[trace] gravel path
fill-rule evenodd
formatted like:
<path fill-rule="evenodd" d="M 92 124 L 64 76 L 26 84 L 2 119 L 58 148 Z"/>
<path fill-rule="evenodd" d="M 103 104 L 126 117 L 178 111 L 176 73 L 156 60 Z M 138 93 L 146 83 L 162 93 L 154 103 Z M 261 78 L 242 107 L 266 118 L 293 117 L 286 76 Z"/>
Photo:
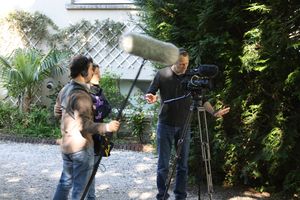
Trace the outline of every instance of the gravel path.
<path fill-rule="evenodd" d="M 54 145 L 19 143 L 14 143 L 0 140 L 0 200 L 41 200 L 52 199 L 55 189 L 59 179 L 62 167 L 62 161 L 59 146 Z M 156 189 L 155 181 L 156 177 L 155 171 L 157 159 L 155 155 L 148 153 L 137 152 L 121 150 L 113 150 L 111 157 L 102 159 L 102 164 L 105 166 L 106 170 L 101 166 L 102 171 L 99 170 L 96 176 L 96 194 L 99 199 L 110 200 L 138 200 L 155 199 Z M 250 197 L 238 191 L 226 191 L 222 188 L 216 189 L 212 199 L 222 200 L 226 199 L 235 200 L 252 200 L 261 198 Z M 189 193 L 188 199 L 194 200 L 198 199 L 197 195 Z M 208 199 L 203 191 L 203 199 Z M 171 196 L 171 200 L 175 197 Z"/>

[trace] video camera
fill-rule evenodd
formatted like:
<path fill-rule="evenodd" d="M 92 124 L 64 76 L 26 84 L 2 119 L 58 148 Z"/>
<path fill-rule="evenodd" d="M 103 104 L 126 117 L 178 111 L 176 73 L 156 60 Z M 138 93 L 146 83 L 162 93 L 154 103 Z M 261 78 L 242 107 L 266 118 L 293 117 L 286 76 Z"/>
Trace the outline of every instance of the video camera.
<path fill-rule="evenodd" d="M 185 77 L 182 82 L 186 90 L 194 92 L 201 91 L 204 89 L 210 89 L 210 79 L 214 78 L 217 74 L 218 72 L 218 68 L 216 65 L 204 64 L 203 65 L 199 65 L 198 67 L 193 68 L 185 73 Z"/>

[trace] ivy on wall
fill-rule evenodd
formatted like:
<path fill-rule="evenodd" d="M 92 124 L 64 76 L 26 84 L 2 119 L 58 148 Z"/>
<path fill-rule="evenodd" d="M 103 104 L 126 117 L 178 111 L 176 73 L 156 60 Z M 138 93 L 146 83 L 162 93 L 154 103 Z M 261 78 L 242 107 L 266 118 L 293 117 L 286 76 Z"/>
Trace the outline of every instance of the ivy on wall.
<path fill-rule="evenodd" d="M 86 20 L 82 20 L 75 24 L 73 24 L 64 29 L 60 30 L 58 33 L 53 35 L 52 40 L 53 45 L 60 45 L 60 47 L 69 48 L 73 44 L 79 41 L 85 45 L 86 49 L 89 49 L 93 45 L 91 39 L 93 37 L 101 38 L 102 40 L 106 42 L 109 47 L 112 47 L 118 44 L 118 38 L 122 33 L 125 27 L 124 23 L 118 22 L 108 19 L 101 21 L 97 20 L 93 23 Z"/>
<path fill-rule="evenodd" d="M 52 37 L 50 31 L 52 30 L 50 29 L 58 31 L 59 29 L 57 25 L 49 18 L 45 15 L 38 12 L 30 13 L 23 11 L 15 11 L 11 13 L 6 17 L 6 20 L 11 26 L 12 27 L 17 30 L 20 35 L 25 35 L 24 39 L 30 40 L 41 41 L 41 40 L 50 41 Z"/>
<path fill-rule="evenodd" d="M 44 42 L 52 47 L 56 47 L 62 49 L 69 50 L 70 45 L 76 41 L 81 41 L 89 45 L 89 37 L 93 34 L 104 40 L 110 47 L 117 45 L 119 36 L 121 35 L 125 27 L 124 23 L 118 22 L 108 19 L 101 21 L 97 20 L 93 23 L 86 20 L 82 20 L 65 28 L 61 29 L 47 16 L 38 12 L 32 13 L 27 12 L 23 11 L 14 11 L 7 16 L 4 21 L 8 22 L 11 28 L 17 31 L 22 38 L 25 43 L 34 41 L 35 45 L 40 42 Z"/>

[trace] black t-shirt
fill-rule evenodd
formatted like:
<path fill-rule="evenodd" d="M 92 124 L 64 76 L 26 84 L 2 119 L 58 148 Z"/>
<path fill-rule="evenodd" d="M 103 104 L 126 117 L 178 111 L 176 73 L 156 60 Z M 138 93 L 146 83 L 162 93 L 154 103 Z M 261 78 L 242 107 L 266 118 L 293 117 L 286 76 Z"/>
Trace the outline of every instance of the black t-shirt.
<path fill-rule="evenodd" d="M 171 67 L 167 67 L 158 71 L 149 88 L 148 89 L 147 93 L 151 93 L 155 95 L 158 90 L 160 91 L 161 105 L 159 115 L 159 122 L 165 124 L 172 126 L 181 126 L 185 124 L 186 119 L 189 112 L 192 101 L 191 97 L 184 98 L 179 100 L 173 101 L 169 103 L 164 103 L 164 101 L 184 96 L 189 92 L 184 89 L 184 85 L 182 83 L 183 75 L 177 75 L 172 71 Z"/>

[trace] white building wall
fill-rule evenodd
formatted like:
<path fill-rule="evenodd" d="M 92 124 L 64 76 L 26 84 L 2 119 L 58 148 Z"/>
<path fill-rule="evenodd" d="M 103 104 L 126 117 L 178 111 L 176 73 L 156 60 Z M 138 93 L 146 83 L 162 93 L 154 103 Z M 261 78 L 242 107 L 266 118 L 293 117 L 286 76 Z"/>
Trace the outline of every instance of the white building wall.
<path fill-rule="evenodd" d="M 136 18 L 136 14 L 138 13 L 138 9 L 132 9 L 133 5 L 125 4 L 126 9 L 122 9 L 122 4 L 119 8 L 115 8 L 117 4 L 113 4 L 109 9 L 104 9 L 104 7 L 109 7 L 109 5 L 102 6 L 100 10 L 90 5 L 83 9 L 77 8 L 72 7 L 71 0 L 11 0 L 9 1 L 5 1 L 0 8 L 0 17 L 4 17 L 10 12 L 16 9 L 22 10 L 33 13 L 33 12 L 37 11 L 43 14 L 52 19 L 55 24 L 59 26 L 59 28 L 64 28 L 70 25 L 79 22 L 84 19 L 92 22 L 96 20 L 101 20 L 110 19 L 114 21 L 119 22 L 125 23 L 133 18 Z M 131 85 L 129 80 L 133 80 L 138 69 L 138 68 L 127 69 L 125 68 L 107 66 L 101 73 L 111 72 L 119 75 L 123 80 L 121 82 L 121 91 L 124 95 Z M 139 79 L 150 83 L 154 75 L 155 69 L 151 64 L 152 63 L 147 62 L 142 71 L 140 75 Z M 48 101 L 45 98 L 44 101 Z M 63 81 L 67 82 L 68 80 Z"/>
<path fill-rule="evenodd" d="M 66 1 L 58 0 L 36 0 L 36 2 L 33 6 L 30 11 L 35 11 L 37 10 L 45 14 L 51 18 L 59 27 L 65 27 L 69 25 L 69 24 L 73 24 L 84 19 L 93 21 L 96 20 L 104 20 L 108 18 L 115 21 L 124 22 L 128 20 L 130 16 L 136 16 L 137 10 L 90 10 L 92 9 L 84 10 L 67 10 L 66 7 L 70 2 L 70 0 L 64 0 Z"/>
<path fill-rule="evenodd" d="M 89 9 L 66 9 L 71 4 L 71 0 L 11 0 L 9 1 L 5 1 L 5 3 L 2 3 L 0 10 L 0 17 L 4 17 L 10 12 L 16 9 L 25 10 L 23 11 L 33 12 L 37 11 L 44 14 L 53 20 L 53 22 L 61 28 L 68 26 L 70 24 L 75 24 L 83 19 L 90 20 L 100 20 L 111 19 L 115 21 L 124 22 L 128 21 L 131 16 L 136 16 L 138 10 L 105 9 L 97 9 L 93 8 Z"/>

